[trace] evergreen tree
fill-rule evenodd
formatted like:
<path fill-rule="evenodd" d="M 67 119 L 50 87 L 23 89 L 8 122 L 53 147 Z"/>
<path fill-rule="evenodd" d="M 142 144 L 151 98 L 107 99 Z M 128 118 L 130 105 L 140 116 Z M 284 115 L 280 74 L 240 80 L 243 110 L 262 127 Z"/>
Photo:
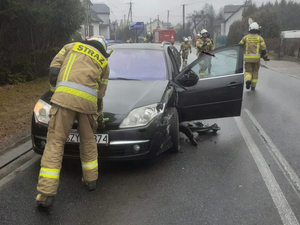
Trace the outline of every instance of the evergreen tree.
<path fill-rule="evenodd" d="M 46 75 L 51 60 L 60 48 L 69 41 L 72 34 L 81 27 L 84 17 L 84 10 L 79 0 L 0 0 L 0 59 L 0 84 L 20 82 L 28 81 L 33 79 L 38 75 Z"/>

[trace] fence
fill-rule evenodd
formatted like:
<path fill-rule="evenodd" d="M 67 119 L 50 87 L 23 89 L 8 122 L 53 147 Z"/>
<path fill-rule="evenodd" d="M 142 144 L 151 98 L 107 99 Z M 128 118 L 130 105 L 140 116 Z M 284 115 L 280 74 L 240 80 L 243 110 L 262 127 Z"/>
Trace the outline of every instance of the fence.
<path fill-rule="evenodd" d="M 227 36 L 219 36 L 215 38 L 215 46 L 216 48 L 225 46 L 227 41 Z"/>
<path fill-rule="evenodd" d="M 276 38 L 266 38 L 265 40 L 267 47 L 268 51 L 274 51 L 274 53 L 278 54 L 278 57 L 279 59 L 284 56 L 289 56 L 297 58 L 300 58 L 300 38 L 290 38 L 286 39 Z"/>

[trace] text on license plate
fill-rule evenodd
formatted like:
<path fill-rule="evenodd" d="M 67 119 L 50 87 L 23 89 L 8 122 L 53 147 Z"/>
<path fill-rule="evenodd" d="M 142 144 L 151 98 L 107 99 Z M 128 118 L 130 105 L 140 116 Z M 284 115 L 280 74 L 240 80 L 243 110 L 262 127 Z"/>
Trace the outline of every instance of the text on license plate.
<path fill-rule="evenodd" d="M 94 134 L 94 137 L 96 141 L 96 143 L 101 144 L 108 144 L 109 141 L 108 134 Z M 78 133 L 70 133 L 68 138 L 67 141 L 68 142 L 76 143 L 80 143 L 80 137 Z"/>

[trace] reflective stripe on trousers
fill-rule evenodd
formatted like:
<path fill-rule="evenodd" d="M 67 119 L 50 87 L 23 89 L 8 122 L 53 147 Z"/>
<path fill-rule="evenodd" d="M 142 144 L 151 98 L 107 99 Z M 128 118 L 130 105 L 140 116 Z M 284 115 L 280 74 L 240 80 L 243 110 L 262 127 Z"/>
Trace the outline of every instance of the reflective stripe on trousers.
<path fill-rule="evenodd" d="M 96 158 L 96 160 L 89 162 L 82 162 L 82 169 L 85 170 L 91 170 L 97 167 L 98 167 L 98 161 Z"/>
<path fill-rule="evenodd" d="M 252 74 L 250 73 L 245 72 L 245 80 L 247 81 L 252 79 Z"/>
<path fill-rule="evenodd" d="M 56 179 L 59 179 L 60 171 L 60 169 L 56 169 L 41 167 L 39 175 L 41 177 Z"/>

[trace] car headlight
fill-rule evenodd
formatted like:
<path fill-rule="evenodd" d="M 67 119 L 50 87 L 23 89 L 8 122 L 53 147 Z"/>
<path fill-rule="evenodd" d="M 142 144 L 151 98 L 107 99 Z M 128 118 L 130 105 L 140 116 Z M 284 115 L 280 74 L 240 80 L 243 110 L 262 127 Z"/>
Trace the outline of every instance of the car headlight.
<path fill-rule="evenodd" d="M 165 104 L 150 104 L 152 105 L 145 106 L 132 110 L 129 114 L 123 121 L 119 127 L 122 128 L 128 128 L 144 126 L 148 124 L 150 122 L 157 116 L 163 113 Z"/>
<path fill-rule="evenodd" d="M 48 124 L 50 117 L 49 119 L 49 114 L 51 107 L 51 105 L 40 99 L 36 104 L 34 108 L 34 112 L 38 121 L 42 123 Z"/>

